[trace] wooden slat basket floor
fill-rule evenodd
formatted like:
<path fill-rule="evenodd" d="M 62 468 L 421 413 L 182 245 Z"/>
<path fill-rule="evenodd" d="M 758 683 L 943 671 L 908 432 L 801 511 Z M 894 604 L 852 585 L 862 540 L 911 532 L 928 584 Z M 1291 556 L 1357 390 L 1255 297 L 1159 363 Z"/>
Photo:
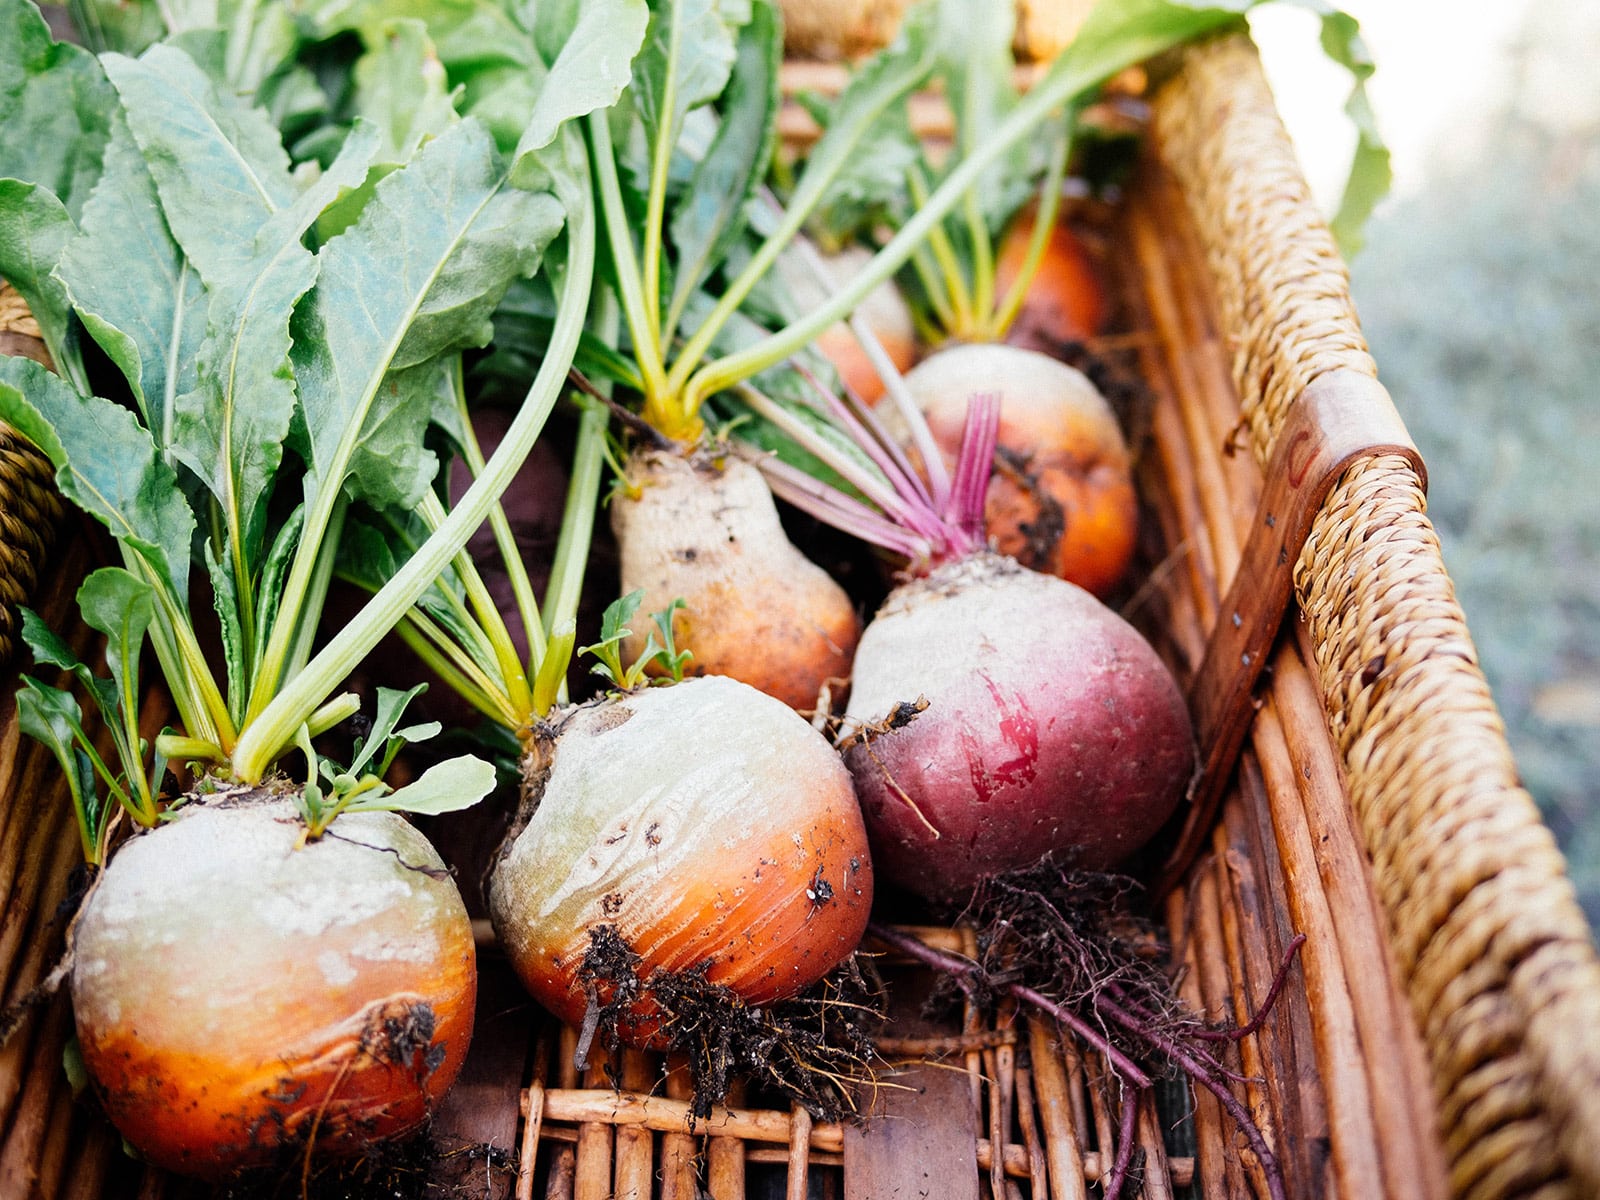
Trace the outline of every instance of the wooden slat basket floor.
<path fill-rule="evenodd" d="M 1161 904 L 1187 1002 L 1209 1017 L 1243 1023 L 1253 1014 L 1297 932 L 1307 935 L 1286 989 L 1258 1032 L 1227 1050 L 1236 1095 L 1261 1125 L 1293 1197 L 1587 1197 L 1600 1189 L 1600 965 L 1552 839 L 1521 787 L 1427 518 L 1418 464 L 1405 453 L 1369 452 L 1340 471 L 1291 556 L 1295 605 L 1267 642 L 1240 758 L 1218 789 L 1216 819 L 1189 832 L 1190 855 Z M 640 1052 L 576 1067 L 573 1032 L 554 1027 L 518 989 L 486 938 L 476 1043 L 461 1082 L 437 1117 L 436 1196 L 510 1197 L 1063 1198 L 1096 1195 L 1119 1104 L 1100 1061 L 1047 1024 L 1017 1012 L 929 1019 L 911 1001 L 899 1001 L 884 1049 L 892 1059 L 865 1125 L 820 1123 L 766 1095 L 737 1090 L 706 1120 L 689 1123 L 681 1070 Z M 1232 36 L 1192 48 L 1151 94 L 1149 136 L 1138 176 L 1113 214 L 1097 224 L 1127 319 L 1107 345 L 1135 361 L 1152 401 L 1140 422 L 1141 489 L 1149 510 L 1149 575 L 1128 606 L 1186 682 L 1200 676 L 1208 645 L 1234 614 L 1228 591 L 1264 517 L 1274 473 L 1297 461 L 1282 438 L 1313 399 L 1361 393 L 1375 378 L 1332 241 L 1313 207 L 1248 41 Z M 61 999 L 38 1008 L 0 1055 L 0 1197 L 179 1199 L 207 1193 L 140 1168 L 89 1110 L 73 1101 L 60 1061 L 71 1018 Z M 18 734 L 9 685 L 0 699 L 0 985 L 8 1003 L 49 970 L 76 848 L 67 801 L 46 754 Z M 1265 1196 L 1262 1170 L 1211 1096 L 1171 1080 L 1137 1113 L 1138 1192 L 1148 1198 Z M 88 560 L 89 539 L 70 524 L 36 602 L 58 621 Z M 919 976 L 885 953 L 881 962 L 915 994 Z M 960 931 L 923 931 L 959 950 Z"/>

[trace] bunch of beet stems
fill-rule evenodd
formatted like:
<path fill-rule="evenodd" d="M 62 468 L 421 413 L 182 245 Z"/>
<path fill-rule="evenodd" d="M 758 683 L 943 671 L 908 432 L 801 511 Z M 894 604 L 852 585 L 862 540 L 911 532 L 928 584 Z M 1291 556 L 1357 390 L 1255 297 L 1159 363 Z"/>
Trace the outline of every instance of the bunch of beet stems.
<path fill-rule="evenodd" d="M 1070 125 L 1078 105 L 1117 73 L 1165 50 L 1239 19 L 1232 9 L 1182 9 L 1159 6 L 1149 12 L 1123 13 L 1115 3 L 1098 5 L 1075 41 L 981 143 L 973 146 L 859 274 L 834 290 L 828 303 L 738 351 L 711 358 L 713 342 L 800 230 L 851 156 L 889 105 L 923 82 L 934 66 L 932 48 L 901 47 L 905 62 L 895 88 L 882 87 L 877 103 L 823 136 L 776 225 L 669 364 L 665 363 L 657 307 L 645 285 L 659 278 L 659 200 L 652 200 L 642 270 L 617 181 L 616 157 L 607 123 L 597 115 L 588 122 L 598 187 L 598 203 L 613 257 L 621 265 L 619 297 L 639 361 L 646 421 L 670 439 L 693 441 L 704 431 L 700 411 L 705 400 L 789 359 L 834 323 L 847 318 L 875 288 L 890 280 L 928 241 L 942 221 L 964 203 L 1001 157 L 1046 122 L 1065 119 Z M 1043 237 L 1031 256 L 1043 255 Z"/>
<path fill-rule="evenodd" d="M 477 564 L 466 552 L 459 552 L 449 565 L 469 597 L 472 610 L 457 609 L 455 630 L 429 616 L 420 605 L 407 609 L 395 631 L 443 683 L 484 716 L 525 741 L 534 722 L 567 699 L 566 673 L 576 646 L 576 617 L 582 593 L 604 468 L 609 417 L 606 392 L 580 380 L 580 390 L 593 393 L 581 406 L 562 521 L 542 606 L 537 597 L 504 509 L 497 504 L 488 513 L 496 552 L 512 586 L 515 612 L 505 614 L 490 598 Z M 458 363 L 453 382 L 465 464 L 474 482 L 482 478 L 489 466 L 476 439 Z M 591 322 L 601 330 L 614 329 L 617 311 L 610 295 L 602 289 L 596 293 Z M 428 527 L 436 532 L 448 517 L 437 495 L 428 494 L 419 513 Z M 526 662 L 518 659 L 507 621 L 519 621 L 529 647 Z M 468 639 L 491 649 L 492 662 L 472 653 Z"/>

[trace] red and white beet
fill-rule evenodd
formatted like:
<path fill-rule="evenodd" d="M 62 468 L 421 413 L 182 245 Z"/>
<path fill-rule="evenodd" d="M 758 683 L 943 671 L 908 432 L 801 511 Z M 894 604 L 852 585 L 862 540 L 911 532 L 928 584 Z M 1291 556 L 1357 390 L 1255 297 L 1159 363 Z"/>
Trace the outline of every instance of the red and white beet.
<path fill-rule="evenodd" d="M 895 590 L 868 626 L 857 653 L 846 727 L 869 729 L 845 752 L 872 837 L 874 859 L 885 878 L 922 895 L 959 900 L 982 878 L 1058 852 L 1084 868 L 1103 869 L 1123 860 L 1156 833 L 1180 797 L 1193 762 L 1187 711 L 1171 677 L 1142 635 L 1080 587 L 1022 568 L 1007 558 L 983 553 L 951 561 Z M 898 727 L 886 720 L 901 702 L 926 699 L 926 710 Z"/>
<path fill-rule="evenodd" d="M 835 417 L 877 465 L 893 491 L 836 455 L 832 463 L 877 503 L 876 511 L 776 462 L 762 462 L 775 491 L 819 516 L 908 558 L 912 578 L 892 593 L 864 632 L 856 655 L 845 725 L 847 762 L 855 779 L 881 875 L 927 898 L 960 903 L 983 877 L 1025 867 L 1052 853 L 1086 867 L 1105 868 L 1123 860 L 1153 835 L 1179 802 L 1193 763 L 1192 736 L 1184 702 L 1164 664 L 1138 632 L 1081 587 L 1026 569 L 984 547 L 984 494 L 1000 416 L 997 395 L 975 394 L 952 476 L 922 484 L 886 429 L 867 412 L 830 397 Z M 901 414 L 919 448 L 930 444 L 926 425 L 907 401 Z M 812 452 L 828 453 L 818 438 Z"/>

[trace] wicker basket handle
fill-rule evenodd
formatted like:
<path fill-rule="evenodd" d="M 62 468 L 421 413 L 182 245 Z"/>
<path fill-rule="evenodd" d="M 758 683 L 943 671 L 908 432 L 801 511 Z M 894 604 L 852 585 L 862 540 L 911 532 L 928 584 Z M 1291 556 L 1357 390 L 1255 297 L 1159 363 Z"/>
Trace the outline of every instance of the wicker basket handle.
<path fill-rule="evenodd" d="M 1317 377 L 1289 407 L 1265 474 L 1265 487 L 1217 624 L 1189 690 L 1189 704 L 1199 746 L 1199 769 L 1190 789 L 1188 814 L 1178 840 L 1162 870 L 1156 895 L 1163 895 L 1182 878 L 1205 844 L 1255 713 L 1252 696 L 1293 594 L 1293 569 L 1320 509 L 1346 467 L 1368 458 L 1398 454 L 1409 461 L 1425 487 L 1426 467 L 1386 389 L 1373 377 L 1351 368 L 1338 368 Z"/>

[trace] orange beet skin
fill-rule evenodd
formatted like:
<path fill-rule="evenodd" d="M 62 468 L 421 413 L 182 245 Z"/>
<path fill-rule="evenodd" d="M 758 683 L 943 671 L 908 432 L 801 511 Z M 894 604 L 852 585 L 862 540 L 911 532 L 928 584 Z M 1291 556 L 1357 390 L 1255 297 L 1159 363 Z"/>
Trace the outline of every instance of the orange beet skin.
<path fill-rule="evenodd" d="M 318 1152 L 351 1153 L 419 1126 L 456 1076 L 470 1040 L 476 990 L 475 954 L 469 919 L 455 886 L 426 840 L 394 813 L 351 813 L 339 818 L 326 838 L 300 847 L 303 828 L 286 800 L 229 806 L 192 801 L 178 819 L 128 843 L 113 861 L 79 919 L 72 990 L 82 1056 L 113 1123 L 148 1160 L 166 1169 L 210 1179 L 298 1154 L 315 1126 Z"/>

